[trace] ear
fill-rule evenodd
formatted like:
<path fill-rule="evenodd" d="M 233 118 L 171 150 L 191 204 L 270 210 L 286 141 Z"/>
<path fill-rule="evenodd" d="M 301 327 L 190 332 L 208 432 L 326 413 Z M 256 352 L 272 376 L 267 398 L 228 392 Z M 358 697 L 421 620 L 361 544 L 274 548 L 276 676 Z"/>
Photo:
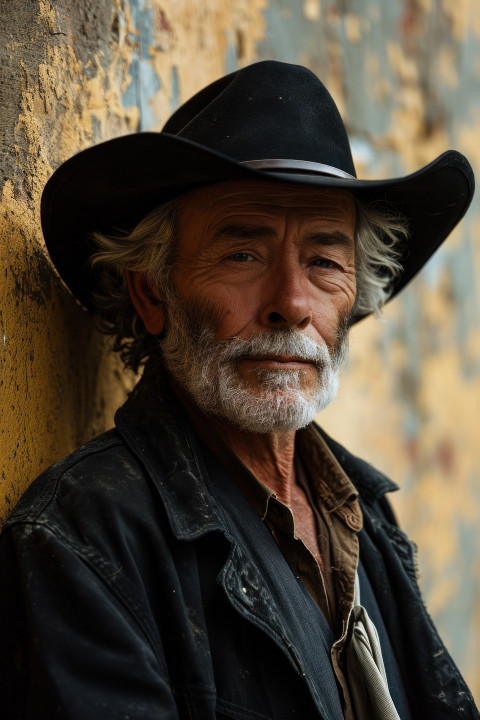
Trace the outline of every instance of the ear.
<path fill-rule="evenodd" d="M 127 271 L 127 282 L 131 299 L 134 306 L 137 312 L 141 318 L 148 332 L 154 335 L 158 335 L 162 333 L 165 328 L 166 320 L 164 305 L 160 294 L 156 291 L 151 289 L 143 273 L 136 271 Z"/>

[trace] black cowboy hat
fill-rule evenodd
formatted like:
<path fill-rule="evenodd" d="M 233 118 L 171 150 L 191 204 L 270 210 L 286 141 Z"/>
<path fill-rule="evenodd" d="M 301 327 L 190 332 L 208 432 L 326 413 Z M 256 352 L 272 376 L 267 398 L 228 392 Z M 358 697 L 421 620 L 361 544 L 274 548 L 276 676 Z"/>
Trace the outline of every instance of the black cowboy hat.
<path fill-rule="evenodd" d="M 266 60 L 246 67 L 215 81 L 195 95 L 175 112 L 162 131 L 134 134 L 107 141 L 77 154 L 62 165 L 47 182 L 42 198 L 42 227 L 48 251 L 60 275 L 78 300 L 89 309 L 93 308 L 94 277 L 88 261 L 93 250 L 91 236 L 93 231 L 109 233 L 132 229 L 146 214 L 160 204 L 199 186 L 238 179 L 268 179 L 305 185 L 348 189 L 368 203 L 387 203 L 408 218 L 410 235 L 403 261 L 403 272 L 392 285 L 391 297 L 397 294 L 425 263 L 467 211 L 474 192 L 474 175 L 467 158 L 455 151 L 448 151 L 420 170 L 405 177 L 372 181 L 357 179 L 346 131 L 333 99 L 318 78 L 305 67 Z"/>

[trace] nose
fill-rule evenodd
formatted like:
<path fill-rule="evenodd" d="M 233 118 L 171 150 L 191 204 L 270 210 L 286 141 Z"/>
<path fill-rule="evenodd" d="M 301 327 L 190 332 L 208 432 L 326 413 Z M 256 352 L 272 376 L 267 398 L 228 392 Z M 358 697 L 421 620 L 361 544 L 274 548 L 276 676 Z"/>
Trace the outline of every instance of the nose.
<path fill-rule="evenodd" d="M 291 328 L 295 327 L 302 330 L 306 328 L 312 320 L 311 295 L 310 283 L 297 259 L 285 257 L 273 267 L 265 279 L 264 296 L 264 301 L 262 305 L 260 321 L 265 326 L 271 328 Z"/>

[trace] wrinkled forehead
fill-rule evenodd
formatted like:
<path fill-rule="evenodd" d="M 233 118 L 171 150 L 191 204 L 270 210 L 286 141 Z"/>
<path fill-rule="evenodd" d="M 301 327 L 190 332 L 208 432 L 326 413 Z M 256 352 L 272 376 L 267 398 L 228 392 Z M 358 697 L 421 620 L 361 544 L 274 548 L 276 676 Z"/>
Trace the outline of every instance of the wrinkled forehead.
<path fill-rule="evenodd" d="M 239 180 L 210 185 L 196 189 L 182 196 L 180 203 L 180 230 L 186 230 L 193 224 L 199 229 L 205 230 L 221 222 L 223 218 L 234 216 L 240 218 L 244 217 L 283 218 L 288 213 L 304 218 L 308 221 L 322 220 L 344 224 L 353 228 L 355 223 L 355 203 L 353 194 L 349 190 L 297 185 L 298 184 L 251 180 Z"/>

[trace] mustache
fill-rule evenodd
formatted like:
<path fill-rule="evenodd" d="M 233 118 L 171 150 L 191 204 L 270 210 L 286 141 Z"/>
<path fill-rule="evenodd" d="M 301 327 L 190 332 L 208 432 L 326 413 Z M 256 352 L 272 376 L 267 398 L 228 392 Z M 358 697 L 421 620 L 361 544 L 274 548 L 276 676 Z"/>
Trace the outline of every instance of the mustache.
<path fill-rule="evenodd" d="M 220 343 L 220 361 L 226 363 L 234 363 L 244 359 L 255 359 L 266 356 L 270 357 L 281 356 L 294 357 L 311 363 L 318 368 L 323 368 L 329 362 L 332 353 L 328 347 L 319 344 L 299 331 L 288 329 L 290 330 L 270 331 L 255 334 L 246 339 L 234 337 Z"/>

